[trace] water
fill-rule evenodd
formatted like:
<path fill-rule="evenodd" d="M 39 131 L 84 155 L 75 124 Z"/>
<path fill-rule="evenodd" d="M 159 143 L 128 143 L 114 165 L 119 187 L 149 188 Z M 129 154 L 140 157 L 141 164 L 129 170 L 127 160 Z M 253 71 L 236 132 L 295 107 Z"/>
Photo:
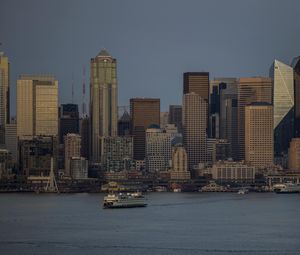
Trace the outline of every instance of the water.
<path fill-rule="evenodd" d="M 0 194 L 0 254 L 20 254 L 24 255 L 41 254 L 56 254 L 73 255 L 82 254 L 101 255 L 112 254 L 116 255 L 155 254 L 250 254 L 300 254 L 300 194 L 294 194 L 282 195 L 270 193 L 252 193 L 245 195 L 222 193 L 152 193 L 147 195 L 149 206 L 145 208 L 103 210 L 101 204 L 104 194 Z"/>

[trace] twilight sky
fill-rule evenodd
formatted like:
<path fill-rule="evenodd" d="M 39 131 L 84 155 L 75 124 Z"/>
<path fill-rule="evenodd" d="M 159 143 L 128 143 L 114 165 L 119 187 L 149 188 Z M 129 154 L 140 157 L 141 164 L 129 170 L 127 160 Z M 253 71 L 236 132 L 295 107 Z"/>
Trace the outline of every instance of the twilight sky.
<path fill-rule="evenodd" d="M 234 77 L 268 75 L 270 65 L 275 58 L 289 64 L 293 57 L 300 55 L 300 0 L 209 0 L 205 1 L 197 0 L 78 0 L 0 0 L 0 40 L 3 44 L 0 48 L 8 55 L 11 65 L 12 114 L 15 115 L 15 94 L 16 80 L 19 74 L 54 74 L 59 81 L 60 103 L 71 103 L 71 93 L 72 75 L 74 79 L 75 94 L 74 102 L 81 104 L 82 79 L 83 81 L 82 68 L 86 67 L 86 83 L 89 88 L 89 59 L 95 57 L 102 48 L 106 48 L 118 62 L 119 105 L 128 105 L 130 97 L 161 97 L 161 110 L 167 110 L 169 104 L 180 104 L 182 95 L 182 73 L 188 71 L 210 71 L 210 77 Z"/>

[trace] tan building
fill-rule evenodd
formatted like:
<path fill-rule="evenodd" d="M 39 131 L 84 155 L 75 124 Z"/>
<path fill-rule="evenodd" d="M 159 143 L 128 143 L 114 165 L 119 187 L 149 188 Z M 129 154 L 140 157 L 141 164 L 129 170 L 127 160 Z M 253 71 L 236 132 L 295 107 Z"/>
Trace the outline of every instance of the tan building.
<path fill-rule="evenodd" d="M 90 159 L 95 162 L 101 162 L 100 149 L 100 137 L 105 136 L 117 136 L 117 132 L 118 112 L 117 108 L 118 104 L 117 71 L 117 62 L 106 50 L 102 50 L 96 57 L 91 59 L 91 72 L 90 95 L 90 103 L 91 107 L 90 109 L 91 137 L 90 141 L 91 145 L 90 151 L 91 155 Z"/>
<path fill-rule="evenodd" d="M 291 170 L 300 170 L 300 138 L 293 138 L 290 143 L 290 145 L 288 153 L 288 168 Z"/>
<path fill-rule="evenodd" d="M 238 81 L 238 133 L 239 155 L 239 159 L 241 160 L 245 159 L 245 106 L 257 102 L 264 102 L 272 104 L 272 78 L 256 77 L 251 78 L 240 78 Z"/>
<path fill-rule="evenodd" d="M 38 135 L 53 136 L 58 136 L 58 81 L 52 76 L 41 76 L 21 75 L 17 81 L 17 137 L 26 136 L 34 136 Z"/>
<path fill-rule="evenodd" d="M 186 149 L 188 157 L 188 169 L 192 170 L 194 166 L 198 165 L 200 163 L 206 163 L 207 159 L 206 151 L 207 153 L 206 120 L 207 120 L 206 115 L 208 106 L 206 101 L 199 95 L 193 92 L 188 94 L 184 94 L 183 99 L 183 144 Z"/>
<path fill-rule="evenodd" d="M 131 133 L 133 137 L 133 145 L 134 151 L 133 158 L 136 160 L 145 160 L 145 146 L 146 142 L 145 133 L 146 129 L 152 124 L 160 126 L 160 99 L 150 98 L 131 98 L 130 101 L 130 105 L 131 127 Z"/>
<path fill-rule="evenodd" d="M 8 122 L 9 124 L 10 114 L 10 105 L 9 107 L 10 102 L 9 97 L 10 99 L 9 86 L 9 64 L 8 59 L 4 54 L 3 52 L 0 52 L 0 144 L 4 144 L 5 142 L 5 126 Z"/>
<path fill-rule="evenodd" d="M 272 166 L 274 162 L 274 147 L 273 124 L 273 106 L 267 103 L 253 103 L 245 107 L 245 160 L 250 163 L 254 166 L 258 168 L 264 168 Z"/>
<path fill-rule="evenodd" d="M 71 133 L 64 136 L 64 141 L 65 159 L 65 173 L 67 176 L 71 176 L 70 162 L 72 157 L 80 157 L 81 155 L 81 139 L 80 135 Z"/>
<path fill-rule="evenodd" d="M 188 170 L 188 159 L 187 154 L 185 149 L 182 145 L 178 144 L 173 148 L 172 161 L 172 168 L 170 172 L 170 178 L 173 180 L 186 180 L 191 178 L 190 172 Z"/>
<path fill-rule="evenodd" d="M 215 180 L 232 181 L 251 181 L 251 182 L 255 180 L 255 167 L 253 166 L 248 165 L 243 162 L 225 161 L 220 161 L 215 163 L 212 167 L 206 170 L 206 174 L 211 174 L 213 179 Z"/>

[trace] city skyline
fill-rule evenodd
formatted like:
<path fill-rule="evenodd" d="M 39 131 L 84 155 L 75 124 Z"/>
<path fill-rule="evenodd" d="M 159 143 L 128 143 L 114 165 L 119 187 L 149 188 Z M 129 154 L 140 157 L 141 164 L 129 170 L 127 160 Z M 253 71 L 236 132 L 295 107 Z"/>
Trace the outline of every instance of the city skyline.
<path fill-rule="evenodd" d="M 293 57 L 300 55 L 297 46 L 300 40 L 297 30 L 297 7 L 300 3 L 294 2 L 287 4 L 276 2 L 247 1 L 246 4 L 228 0 L 226 4 L 214 1 L 191 1 L 189 5 L 176 1 L 160 3 L 151 1 L 142 3 L 131 1 L 126 4 L 114 1 L 91 2 L 88 6 L 79 1 L 59 3 L 54 1 L 41 3 L 34 1 L 20 2 L 20 11 L 14 9 L 14 1 L 5 1 L 0 4 L 0 31 L 3 36 L 1 49 L 9 58 L 11 65 L 11 113 L 15 116 L 15 87 L 17 75 L 24 73 L 35 74 L 51 73 L 56 76 L 60 84 L 60 103 L 68 103 L 72 101 L 70 95 L 73 73 L 75 90 L 74 103 L 81 104 L 81 92 L 83 65 L 87 71 L 85 83 L 89 83 L 89 59 L 103 48 L 107 48 L 112 56 L 118 58 L 119 96 L 119 105 L 128 105 L 129 98 L 145 96 L 161 98 L 162 110 L 167 110 L 168 105 L 181 103 L 181 74 L 188 71 L 210 71 L 210 77 L 237 77 L 268 76 L 268 68 L 275 58 L 289 65 Z M 56 18 L 46 17 L 53 22 L 45 22 L 34 15 L 34 20 L 28 14 L 41 8 L 41 12 L 51 10 L 55 13 Z M 10 29 L 4 25 L 11 14 L 17 19 L 9 25 Z M 282 15 L 282 9 L 287 18 L 274 19 L 271 17 Z M 207 33 L 205 37 L 192 32 L 197 30 Z M 124 15 L 122 5 L 131 15 Z M 100 9 L 100 18 L 93 14 Z M 113 11 L 114 21 L 108 18 Z M 170 4 L 172 4 L 172 12 L 167 11 Z M 61 11 L 70 6 L 70 12 Z M 140 24 L 136 24 L 135 19 L 140 19 Z M 157 16 L 154 22 L 151 15 Z M 233 28 L 223 30 L 224 26 Z M 251 13 L 256 13 L 254 19 Z M 92 17 L 85 20 L 82 17 Z"/>

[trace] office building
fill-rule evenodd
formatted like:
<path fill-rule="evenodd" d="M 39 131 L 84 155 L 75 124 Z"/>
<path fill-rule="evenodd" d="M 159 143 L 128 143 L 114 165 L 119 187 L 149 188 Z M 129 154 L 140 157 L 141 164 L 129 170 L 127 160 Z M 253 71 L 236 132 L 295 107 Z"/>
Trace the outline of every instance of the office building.
<path fill-rule="evenodd" d="M 85 158 L 81 157 L 71 157 L 70 160 L 70 174 L 72 179 L 84 179 L 88 178 L 88 162 Z"/>
<path fill-rule="evenodd" d="M 287 154 L 288 149 L 290 141 L 294 134 L 294 74 L 293 68 L 275 59 L 270 69 L 270 76 L 273 80 L 273 96 L 274 118 L 274 145 L 275 155 L 279 156 L 283 154 Z"/>
<path fill-rule="evenodd" d="M 208 106 L 206 101 L 199 95 L 193 92 L 192 93 L 184 94 L 183 99 L 183 143 L 188 155 L 188 167 L 190 171 L 197 165 L 200 163 L 206 163 L 207 159 L 206 150 L 207 150 L 206 141 L 207 138 L 206 133 L 206 115 Z"/>
<path fill-rule="evenodd" d="M 169 124 L 168 121 L 169 117 L 169 113 L 167 112 L 161 112 L 160 115 L 160 126 L 161 128 L 165 128 L 165 126 Z"/>
<path fill-rule="evenodd" d="M 26 136 L 36 136 L 40 135 L 47 136 L 58 136 L 58 81 L 52 76 L 41 76 L 21 75 L 17 81 L 17 137 Z"/>
<path fill-rule="evenodd" d="M 288 152 L 288 168 L 291 170 L 300 170 L 300 138 L 293 138 L 290 143 L 290 146 Z"/>
<path fill-rule="evenodd" d="M 51 164 L 51 158 L 54 158 L 53 162 L 54 164 L 53 168 L 56 174 L 57 168 L 57 157 L 58 153 L 57 142 L 56 138 L 52 136 L 29 136 L 23 137 L 19 140 L 18 144 L 19 160 L 19 167 L 21 174 L 26 177 L 31 176 L 49 176 Z"/>
<path fill-rule="evenodd" d="M 119 172 L 125 170 L 130 170 L 133 166 L 133 138 L 129 136 L 122 137 L 101 137 L 101 159 L 102 167 L 103 171 L 115 172 Z"/>
<path fill-rule="evenodd" d="M 102 50 L 96 57 L 91 59 L 91 71 L 90 94 L 90 106 L 91 140 L 90 138 L 91 146 L 90 151 L 91 155 L 90 159 L 95 162 L 100 162 L 100 137 L 105 136 L 117 136 L 117 131 L 118 111 L 117 106 L 118 102 L 117 72 L 117 62 L 106 50 Z"/>
<path fill-rule="evenodd" d="M 78 105 L 76 104 L 63 104 L 60 106 L 59 117 L 60 124 L 59 126 L 59 130 L 60 143 L 61 145 L 64 141 L 64 136 L 68 134 L 69 133 L 79 134 L 79 116 Z"/>
<path fill-rule="evenodd" d="M 146 170 L 153 173 L 155 172 L 164 171 L 168 170 L 172 156 L 172 140 L 176 137 L 181 137 L 177 130 L 176 126 L 174 124 L 170 124 L 166 125 L 162 130 L 159 126 L 154 124 L 149 127 L 146 131 Z"/>
<path fill-rule="evenodd" d="M 274 165 L 274 147 L 273 124 L 273 106 L 267 103 L 260 103 L 258 102 L 245 106 L 245 161 L 258 168 L 266 168 Z"/>
<path fill-rule="evenodd" d="M 87 159 L 89 159 L 89 147 L 90 149 L 89 142 L 89 129 L 90 131 L 89 124 L 89 118 L 86 116 L 80 120 L 80 127 L 81 145 L 81 156 Z"/>
<path fill-rule="evenodd" d="M 229 142 L 225 139 L 208 138 L 207 141 L 207 162 L 211 164 L 221 160 L 222 161 L 227 160 L 230 158 L 232 158 L 231 153 L 231 147 Z"/>
<path fill-rule="evenodd" d="M 238 81 L 238 134 L 239 156 L 239 160 L 245 159 L 245 106 L 257 102 L 263 102 L 267 103 L 272 104 L 272 78 L 256 77 L 252 77 L 250 78 L 240 78 Z"/>
<path fill-rule="evenodd" d="M 17 124 L 15 123 L 9 123 L 11 124 L 6 124 L 5 131 L 5 147 L 10 153 L 11 151 L 11 155 L 13 163 L 17 163 L 18 157 L 18 153 L 17 134 Z"/>
<path fill-rule="evenodd" d="M 300 137 L 300 56 L 297 56 L 299 57 L 294 58 L 291 65 L 294 71 L 294 137 Z"/>
<path fill-rule="evenodd" d="M 0 52 L 0 144 L 4 144 L 5 142 L 5 125 L 9 123 L 10 117 L 10 90 L 9 69 L 10 71 L 8 57 L 2 52 Z"/>
<path fill-rule="evenodd" d="M 160 99 L 148 98 L 131 98 L 130 101 L 130 105 L 131 127 L 131 133 L 133 136 L 133 145 L 134 151 L 133 156 L 135 160 L 145 160 L 145 132 L 148 127 L 153 124 L 160 126 Z"/>
<path fill-rule="evenodd" d="M 71 176 L 71 174 L 70 161 L 72 157 L 81 157 L 81 139 L 80 135 L 71 133 L 70 133 L 64 136 L 64 149 L 65 155 L 64 153 L 65 159 L 64 157 L 65 167 L 65 175 L 67 176 Z"/>
<path fill-rule="evenodd" d="M 129 136 L 130 134 L 130 116 L 128 112 L 126 111 L 124 111 L 123 115 L 121 117 L 118 121 L 118 136 Z"/>
<path fill-rule="evenodd" d="M 178 132 L 182 134 L 182 106 L 180 105 L 170 105 L 169 108 L 169 116 L 168 123 L 171 124 L 175 124 L 178 130 Z"/>
<path fill-rule="evenodd" d="M 191 175 L 189 171 L 188 170 L 188 157 L 185 149 L 182 144 L 176 144 L 173 148 L 172 157 L 172 161 L 170 175 L 170 179 L 173 180 L 189 180 L 191 177 Z"/>

